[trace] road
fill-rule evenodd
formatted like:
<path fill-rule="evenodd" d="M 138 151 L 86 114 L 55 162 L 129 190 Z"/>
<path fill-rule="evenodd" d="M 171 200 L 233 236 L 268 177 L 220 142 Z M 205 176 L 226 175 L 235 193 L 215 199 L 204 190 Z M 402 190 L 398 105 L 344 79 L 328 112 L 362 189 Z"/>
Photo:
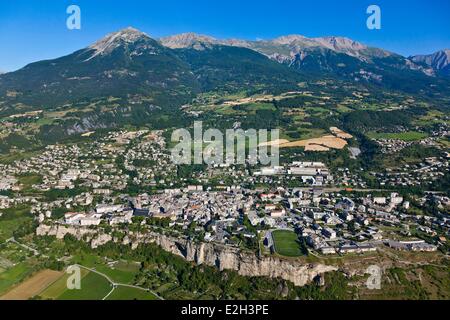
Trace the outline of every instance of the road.
<path fill-rule="evenodd" d="M 41 254 L 37 250 L 26 245 L 20 243 L 16 241 L 14 237 L 7 239 L 5 243 L 13 243 L 18 245 L 25 249 L 33 252 L 35 256 Z"/>
<path fill-rule="evenodd" d="M 77 264 L 75 265 L 79 267 L 95 273 L 105 278 L 111 284 L 112 288 L 112 289 L 102 300 L 106 300 L 113 292 L 119 286 L 132 288 L 148 292 L 152 294 L 156 297 L 161 300 L 165 300 L 153 291 L 145 288 L 133 285 L 114 282 L 112 279 L 105 274 L 93 269 Z M 14 237 L 13 237 L 6 240 L 5 243 L 13 243 L 27 250 L 32 251 L 35 255 L 39 255 L 41 253 L 35 249 L 23 244 L 16 241 Z"/>
<path fill-rule="evenodd" d="M 116 288 L 120 286 L 123 287 L 127 287 L 136 289 L 148 292 L 152 294 L 158 298 L 160 300 L 165 300 L 153 291 L 149 289 L 134 285 L 119 283 L 118 283 L 114 281 L 109 277 L 105 274 L 98 271 L 94 269 L 90 268 L 78 264 L 74 265 L 84 269 L 97 274 L 103 277 L 108 280 L 112 287 L 112 290 L 101 300 L 106 300 L 113 292 Z"/>
<path fill-rule="evenodd" d="M 345 188 L 339 187 L 321 187 L 318 186 L 314 187 L 303 187 L 295 188 L 296 190 L 309 191 L 314 189 L 321 190 L 326 193 L 330 193 L 337 192 L 345 191 L 349 189 L 354 192 L 398 192 L 398 190 L 392 189 L 393 190 L 387 189 L 369 189 L 353 188 L 349 187 Z M 435 191 L 423 191 L 426 193 L 437 194 L 441 194 L 445 192 Z"/>
<path fill-rule="evenodd" d="M 268 243 L 266 247 L 270 248 L 271 247 L 273 246 L 273 242 L 272 231 L 270 230 L 271 231 L 267 231 L 265 235 L 265 239 L 267 239 Z"/>

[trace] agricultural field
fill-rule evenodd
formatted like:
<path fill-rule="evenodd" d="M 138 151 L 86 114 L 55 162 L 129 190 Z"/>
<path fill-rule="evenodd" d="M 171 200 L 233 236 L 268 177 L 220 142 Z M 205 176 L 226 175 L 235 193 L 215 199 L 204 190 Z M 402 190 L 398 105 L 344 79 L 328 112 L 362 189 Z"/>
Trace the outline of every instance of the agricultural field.
<path fill-rule="evenodd" d="M 105 299 L 114 300 L 149 300 L 160 299 L 156 295 L 148 291 L 146 286 L 142 288 L 131 286 L 136 282 L 136 278 L 140 271 L 141 264 L 135 261 L 106 259 L 94 254 L 81 252 L 74 255 L 65 257 L 66 265 L 80 264 L 81 268 L 81 290 L 68 290 L 67 284 L 70 274 L 60 271 L 46 269 L 42 271 L 41 267 L 44 260 L 39 256 L 35 256 L 33 250 L 28 250 L 13 242 L 6 242 L 0 245 L 0 299 L 15 300 L 40 299 L 45 300 L 101 300 Z M 61 248 L 60 242 L 56 241 L 45 247 L 49 250 L 39 247 L 39 249 L 48 254 L 55 253 L 59 257 Z"/>
<path fill-rule="evenodd" d="M 49 270 L 49 268 L 43 265 L 49 261 L 49 256 L 40 256 L 33 248 L 36 246 L 20 239 L 20 244 L 11 239 L 0 244 L 0 299 L 15 300 L 24 300 L 29 299 L 36 295 L 62 276 L 61 272 Z M 10 227 L 15 226 L 9 222 Z M 0 221 L 0 226 L 4 223 Z M 12 219 L 14 222 L 16 219 Z"/>
<path fill-rule="evenodd" d="M 0 243 L 2 243 L 13 236 L 14 232 L 26 224 L 32 222 L 33 219 L 31 215 L 29 206 L 22 205 L 17 207 L 0 210 L 1 215 L 0 218 Z"/>
<path fill-rule="evenodd" d="M 90 255 L 85 254 L 81 256 L 75 256 L 72 260 L 73 263 L 79 264 L 89 268 L 93 269 L 106 275 L 113 281 L 117 283 L 128 284 L 133 284 L 135 277 L 139 271 L 140 266 L 139 263 L 134 262 L 130 261 L 122 261 L 106 262 L 98 256 Z"/>
<path fill-rule="evenodd" d="M 277 230 L 271 233 L 274 241 L 274 246 L 276 253 L 283 256 L 290 257 L 297 257 L 303 255 L 297 234 L 291 231 L 281 230 Z"/>
<path fill-rule="evenodd" d="M 450 293 L 450 281 L 448 275 L 448 270 L 444 267 L 439 267 L 430 265 L 426 265 L 421 267 L 407 268 L 403 269 L 397 268 L 388 269 L 384 274 L 383 281 L 381 285 L 382 290 L 369 290 L 361 286 L 359 292 L 361 299 L 376 300 L 388 300 L 411 299 L 447 299 Z"/>
<path fill-rule="evenodd" d="M 42 183 L 42 176 L 34 174 L 26 174 L 28 175 L 23 175 L 18 177 L 18 181 L 21 187 L 22 192 L 26 193 L 30 193 L 33 192 L 33 185 L 37 184 Z"/>
<path fill-rule="evenodd" d="M 448 123 L 449 123 L 449 121 L 447 117 L 446 119 L 446 114 L 438 110 L 429 110 L 425 115 L 421 116 L 416 119 L 412 120 L 414 125 L 423 126 L 427 126 L 435 124 Z"/>
<path fill-rule="evenodd" d="M 66 300 L 101 300 L 108 295 L 108 294 L 112 289 L 110 282 L 104 277 L 96 273 L 81 269 L 81 290 L 69 290 L 67 287 L 67 280 L 69 276 L 66 274 L 59 279 L 39 295 L 43 299 Z"/>
<path fill-rule="evenodd" d="M 62 296 L 67 289 L 67 282 L 69 275 L 65 273 L 57 280 L 54 283 L 44 290 L 37 295 L 38 296 L 42 299 L 47 300 L 56 300 L 61 296 Z M 81 269 L 81 278 L 83 279 L 89 272 L 85 269 Z"/>
<path fill-rule="evenodd" d="M 22 282 L 28 277 L 32 275 L 35 270 L 34 265 L 32 261 L 26 261 L 28 262 L 23 262 L 10 267 L 5 269 L 0 267 L 0 296 L 7 292 L 16 285 Z"/>
<path fill-rule="evenodd" d="M 115 288 L 113 292 L 108 296 L 106 300 L 157 300 L 158 298 L 150 292 L 136 288 L 120 286 L 116 288 Z"/>
<path fill-rule="evenodd" d="M 419 141 L 429 136 L 425 133 L 410 131 L 407 132 L 395 133 L 387 133 L 369 132 L 367 135 L 369 138 L 377 140 L 382 139 L 403 140 L 404 141 Z"/>
<path fill-rule="evenodd" d="M 18 285 L 4 295 L 0 297 L 0 300 L 27 300 L 37 295 L 57 280 L 62 276 L 62 272 L 55 271 L 51 270 L 43 270 Z"/>
<path fill-rule="evenodd" d="M 25 151 L 21 150 L 19 151 L 15 150 L 17 151 L 12 151 L 8 153 L 0 153 L 0 163 L 5 164 L 9 164 L 26 159 L 28 159 L 39 154 L 39 151 Z"/>
<path fill-rule="evenodd" d="M 109 277 L 114 281 L 120 283 L 130 284 L 134 282 L 134 278 L 139 271 L 139 264 L 133 262 L 119 261 L 112 264 L 108 267 L 102 266 L 97 266 L 95 269 L 105 274 Z"/>
<path fill-rule="evenodd" d="M 343 131 L 336 127 L 331 127 L 329 130 L 333 133 L 332 135 L 328 134 L 322 129 L 306 129 L 305 137 L 301 140 L 289 139 L 293 134 L 303 136 L 304 132 L 300 131 L 289 131 L 284 132 L 281 139 L 276 140 L 265 143 L 261 143 L 260 146 L 272 146 L 277 145 L 281 148 L 296 148 L 301 147 L 305 148 L 305 151 L 329 151 L 332 149 L 340 150 L 345 148 L 348 144 L 347 140 L 353 139 L 353 136 Z M 307 134 L 310 138 L 305 138 Z"/>
<path fill-rule="evenodd" d="M 450 140 L 447 136 L 447 138 L 443 138 L 439 140 L 438 139 L 438 143 L 444 147 L 445 148 L 450 148 Z"/>
<path fill-rule="evenodd" d="M 154 300 L 159 299 L 156 295 L 143 288 L 129 286 L 125 283 L 113 283 L 110 281 L 125 280 L 130 280 L 125 275 L 127 271 L 123 270 L 132 268 L 131 265 L 125 262 L 120 262 L 122 270 L 118 274 L 117 270 L 111 269 L 105 266 L 95 269 L 96 272 L 81 267 L 81 290 L 71 290 L 67 289 L 68 274 L 64 274 L 50 286 L 38 295 L 40 299 L 51 300 Z M 130 270 L 129 274 L 134 274 Z"/>
<path fill-rule="evenodd" d="M 305 147 L 305 151 L 328 151 L 331 149 L 343 149 L 347 144 L 346 140 L 331 135 L 327 135 L 329 136 L 324 136 L 320 138 L 296 141 L 283 144 L 280 145 L 280 148 Z"/>
<path fill-rule="evenodd" d="M 337 137 L 332 135 L 327 135 L 322 137 L 313 139 L 300 140 L 291 142 L 286 139 L 280 139 L 260 144 L 260 146 L 272 146 L 277 145 L 281 148 L 291 148 L 304 147 L 306 151 L 328 151 L 331 149 L 336 149 L 340 150 L 345 148 L 348 144 L 346 140 Z"/>
<path fill-rule="evenodd" d="M 399 164 L 399 163 L 411 165 L 419 163 L 429 157 L 435 156 L 437 152 L 435 148 L 431 147 L 424 146 L 419 144 L 415 144 L 406 148 L 405 148 L 400 152 L 393 154 L 386 155 L 383 157 L 380 156 L 380 159 L 383 166 L 387 168 L 395 167 L 395 164 Z"/>
<path fill-rule="evenodd" d="M 23 213 L 28 211 L 20 212 L 20 210 L 15 212 L 8 209 L 0 219 L 0 297 L 22 282 L 25 281 L 37 271 L 38 271 L 40 262 L 39 258 L 35 256 L 33 251 L 27 249 L 13 242 L 6 241 L 13 236 L 13 233 L 21 227 L 21 223 L 28 223 L 32 218 L 22 216 Z"/>
<path fill-rule="evenodd" d="M 294 126 L 288 127 L 285 132 L 285 130 L 282 131 L 282 134 L 291 141 L 293 140 L 304 139 L 302 140 L 310 139 L 319 138 L 327 134 L 328 133 L 324 130 L 319 128 L 315 128 L 309 123 L 304 122 L 300 122 L 301 127 Z M 296 128 L 291 128 L 294 127 Z"/>

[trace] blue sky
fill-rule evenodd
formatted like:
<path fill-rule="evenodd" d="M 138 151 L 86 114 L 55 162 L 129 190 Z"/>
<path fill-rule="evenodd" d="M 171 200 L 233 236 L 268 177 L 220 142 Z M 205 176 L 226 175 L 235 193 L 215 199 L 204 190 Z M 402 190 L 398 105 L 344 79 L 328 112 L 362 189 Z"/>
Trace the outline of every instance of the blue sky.
<path fill-rule="evenodd" d="M 59 57 L 87 46 L 108 33 L 131 25 L 143 31 L 155 38 L 183 32 L 193 32 L 211 35 L 220 38 L 268 39 L 287 34 L 300 34 L 310 37 L 333 35 L 348 37 L 370 45 L 384 48 L 405 55 L 429 53 L 446 48 L 450 48 L 450 0 L 444 0 L 314 0 L 220 0 L 128 0 L 124 1 L 112 0 L 16 0 L 12 1 L 0 1 L 0 70 L 5 71 L 15 70 L 35 61 Z M 366 26 L 366 8 L 372 4 L 380 5 L 382 12 L 382 29 L 370 31 Z M 66 8 L 72 4 L 79 5 L 82 11 L 82 29 L 70 31 L 66 27 Z"/>

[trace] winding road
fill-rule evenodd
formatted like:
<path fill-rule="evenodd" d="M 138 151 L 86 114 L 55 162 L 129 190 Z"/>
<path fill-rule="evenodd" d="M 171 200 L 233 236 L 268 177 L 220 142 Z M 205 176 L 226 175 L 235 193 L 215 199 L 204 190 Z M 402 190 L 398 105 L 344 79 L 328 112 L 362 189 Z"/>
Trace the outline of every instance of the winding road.
<path fill-rule="evenodd" d="M 74 265 L 84 269 L 97 274 L 105 278 L 111 284 L 112 288 L 112 290 L 101 300 L 106 300 L 113 292 L 117 287 L 127 287 L 136 289 L 148 292 L 152 294 L 160 300 L 164 300 L 164 299 L 153 291 L 149 289 L 141 287 L 134 285 L 119 283 L 114 282 L 110 277 L 105 274 L 93 269 L 77 264 Z"/>

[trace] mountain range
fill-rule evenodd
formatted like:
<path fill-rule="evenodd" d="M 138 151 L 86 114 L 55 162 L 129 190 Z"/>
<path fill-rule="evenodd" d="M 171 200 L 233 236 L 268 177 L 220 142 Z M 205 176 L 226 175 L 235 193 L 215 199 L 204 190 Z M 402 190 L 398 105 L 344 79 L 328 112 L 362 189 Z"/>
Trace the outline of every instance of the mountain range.
<path fill-rule="evenodd" d="M 450 49 L 442 50 L 432 54 L 428 55 L 418 55 L 408 58 L 415 63 L 430 67 L 437 72 L 445 76 L 450 76 Z"/>
<path fill-rule="evenodd" d="M 390 59 L 393 66 L 395 61 L 397 67 L 415 70 L 420 70 L 427 75 L 433 75 L 438 72 L 447 68 L 449 64 L 450 50 L 443 50 L 430 55 L 419 55 L 406 58 L 394 53 L 381 49 L 369 47 L 359 42 L 343 37 L 327 37 L 309 38 L 299 35 L 292 35 L 284 36 L 271 40 L 250 41 L 237 39 L 223 40 L 219 40 L 212 37 L 193 33 L 187 33 L 159 39 L 163 45 L 173 49 L 191 48 L 198 50 L 203 50 L 211 47 L 215 45 L 222 45 L 249 48 L 265 55 L 274 60 L 291 65 L 295 65 L 299 68 L 307 64 L 308 57 L 316 55 L 326 56 L 332 54 L 338 56 L 342 54 L 356 59 L 364 63 L 369 63 L 379 62 L 383 59 Z M 325 65 L 317 66 L 319 69 L 339 67 L 339 62 L 334 66 L 331 64 L 327 66 Z"/>
<path fill-rule="evenodd" d="M 189 101 L 199 93 L 217 90 L 238 91 L 243 89 L 250 90 L 283 91 L 295 89 L 300 81 L 329 78 L 378 88 L 415 93 L 436 91 L 441 92 L 449 86 L 449 49 L 429 56 L 415 56 L 407 58 L 385 50 L 371 47 L 344 37 L 307 38 L 299 35 L 284 36 L 273 40 L 250 41 L 237 39 L 219 40 L 212 37 L 190 33 L 158 39 L 154 39 L 133 27 L 110 34 L 92 45 L 61 58 L 33 63 L 17 71 L 0 75 L 0 113 L 20 103 L 28 106 L 45 107 L 56 106 L 103 97 L 123 97 L 146 96 L 151 103 L 160 106 L 179 106 Z"/>

